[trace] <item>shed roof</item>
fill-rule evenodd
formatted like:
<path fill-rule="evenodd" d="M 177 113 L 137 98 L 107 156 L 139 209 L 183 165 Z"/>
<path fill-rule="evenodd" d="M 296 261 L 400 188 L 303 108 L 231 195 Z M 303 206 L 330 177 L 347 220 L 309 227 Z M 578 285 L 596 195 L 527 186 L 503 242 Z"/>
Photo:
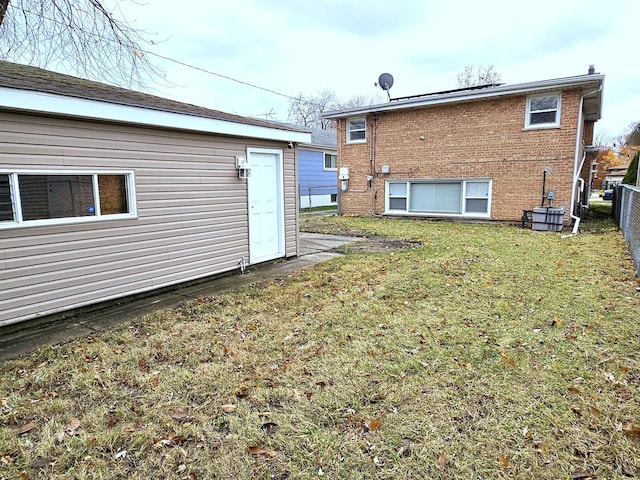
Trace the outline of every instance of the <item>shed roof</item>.
<path fill-rule="evenodd" d="M 337 145 L 337 135 L 335 130 L 326 130 L 314 128 L 310 128 L 311 136 L 311 145 L 315 146 L 328 148 L 335 149 Z"/>
<path fill-rule="evenodd" d="M 436 105 L 457 103 L 480 100 L 511 95 L 525 95 L 572 88 L 580 88 L 584 94 L 591 94 L 583 100 L 586 120 L 596 120 L 601 117 L 602 89 L 604 82 L 604 75 L 598 74 L 588 74 L 577 76 L 515 84 L 494 84 L 466 89 L 459 89 L 392 99 L 387 103 L 354 108 L 339 111 L 329 112 L 322 117 L 331 119 L 344 118 L 367 114 L 406 109 L 412 109 Z"/>
<path fill-rule="evenodd" d="M 136 121 L 137 116 L 125 115 L 121 118 L 113 118 L 118 112 L 112 108 L 113 115 L 102 109 L 92 112 L 80 108 L 80 102 L 98 102 L 115 106 L 146 110 L 166 114 L 173 114 L 263 129 L 283 131 L 283 139 L 294 141 L 306 141 L 309 137 L 308 133 L 298 136 L 304 131 L 294 126 L 241 116 L 123 88 L 67 75 L 39 68 L 4 61 L 0 61 L 0 108 L 46 112 L 70 115 L 171 127 L 171 125 L 157 117 L 157 123 L 147 115 L 147 121 Z M 68 110 L 64 111 L 59 102 L 64 99 L 77 101 L 74 103 L 67 101 Z M 24 93 L 21 97 L 16 95 L 16 90 Z M 177 128 L 186 124 L 178 122 Z M 204 126 L 195 130 L 207 130 Z M 263 139 L 269 136 L 257 135 Z M 58 102 L 48 101 L 57 98 Z M 59 105 L 58 109 L 51 104 Z M 197 125 L 204 125 L 201 121 Z M 119 112 L 124 113 L 121 108 Z"/>

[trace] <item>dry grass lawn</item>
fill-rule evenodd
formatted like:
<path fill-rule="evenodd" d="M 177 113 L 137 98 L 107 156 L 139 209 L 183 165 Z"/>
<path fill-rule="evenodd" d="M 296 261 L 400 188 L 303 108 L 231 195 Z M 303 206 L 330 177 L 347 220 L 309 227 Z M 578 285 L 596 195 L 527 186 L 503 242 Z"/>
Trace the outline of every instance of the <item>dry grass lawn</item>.
<path fill-rule="evenodd" d="M 306 225 L 308 229 L 369 234 L 419 242 L 401 250 L 378 253 L 347 247 L 345 256 L 274 281 L 160 311 L 98 336 L 43 348 L 23 359 L 0 363 L 0 478 L 34 479 L 43 478 L 308 479 L 312 478 L 381 479 L 608 479 L 640 477 L 640 296 L 632 262 L 621 236 L 607 221 L 584 226 L 589 231 L 569 239 L 510 226 L 356 218 L 317 218 Z"/>

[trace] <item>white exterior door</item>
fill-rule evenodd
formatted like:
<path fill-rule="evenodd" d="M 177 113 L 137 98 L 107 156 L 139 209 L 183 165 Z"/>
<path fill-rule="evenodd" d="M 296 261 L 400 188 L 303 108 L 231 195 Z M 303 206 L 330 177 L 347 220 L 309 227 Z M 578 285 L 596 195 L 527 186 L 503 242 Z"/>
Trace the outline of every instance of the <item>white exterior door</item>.
<path fill-rule="evenodd" d="M 249 247 L 250 263 L 254 264 L 285 256 L 284 246 L 285 242 L 284 209 L 283 154 L 281 150 L 250 148 L 247 151 L 247 158 L 251 171 L 248 181 L 249 223 Z"/>

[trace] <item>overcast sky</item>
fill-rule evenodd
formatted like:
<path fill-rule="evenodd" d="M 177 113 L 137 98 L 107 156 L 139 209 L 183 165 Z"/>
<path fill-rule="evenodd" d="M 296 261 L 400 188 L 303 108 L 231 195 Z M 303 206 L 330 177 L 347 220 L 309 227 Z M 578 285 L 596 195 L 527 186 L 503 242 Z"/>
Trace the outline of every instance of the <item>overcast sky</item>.
<path fill-rule="evenodd" d="M 229 0 L 120 0 L 116 16 L 125 18 L 135 27 L 146 30 L 159 44 L 150 48 L 152 52 L 216 73 L 292 96 L 299 94 L 313 95 L 326 88 L 333 89 L 342 100 L 358 95 L 377 96 L 382 103 L 387 97 L 373 85 L 383 71 L 391 73 L 395 80 L 390 96 L 397 97 L 456 88 L 456 76 L 468 65 L 492 65 L 502 76 L 502 81 L 509 84 L 586 74 L 590 63 L 605 76 L 603 115 L 595 130 L 613 137 L 625 132 L 630 123 L 640 121 L 640 62 L 638 56 L 637 26 L 640 18 L 640 0 L 539 0 L 535 2 L 503 1 L 411 0 Z M 156 85 L 151 93 L 228 112 L 249 116 L 263 116 L 271 112 L 273 119 L 286 120 L 289 102 L 287 98 L 156 58 L 155 63 L 163 70 L 170 85 Z"/>

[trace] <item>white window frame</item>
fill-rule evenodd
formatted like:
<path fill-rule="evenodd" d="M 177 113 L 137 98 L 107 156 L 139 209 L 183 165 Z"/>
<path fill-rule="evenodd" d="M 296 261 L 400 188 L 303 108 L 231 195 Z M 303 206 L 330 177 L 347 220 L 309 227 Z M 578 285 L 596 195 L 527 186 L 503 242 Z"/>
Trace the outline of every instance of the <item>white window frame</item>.
<path fill-rule="evenodd" d="M 348 118 L 346 122 L 346 143 L 364 143 L 367 141 L 366 122 L 366 117 L 355 117 L 351 118 Z M 352 139 L 351 136 L 352 132 L 364 132 L 364 138 L 360 139 Z M 352 124 L 357 121 L 360 122 L 364 122 L 364 128 L 353 129 L 351 128 Z"/>
<path fill-rule="evenodd" d="M 527 96 L 526 105 L 525 125 L 525 129 L 537 129 L 556 128 L 560 127 L 561 111 L 561 103 L 562 97 L 561 92 L 549 92 L 547 93 L 531 95 Z M 531 106 L 532 100 L 543 97 L 557 97 L 557 108 L 553 110 L 550 109 L 546 110 L 538 110 L 532 111 Z M 553 111 L 556 110 L 556 118 L 554 122 L 541 123 L 535 124 L 530 123 L 532 113 L 540 113 Z"/>
<path fill-rule="evenodd" d="M 323 152 L 323 171 L 337 171 L 337 152 Z M 330 168 L 326 167 L 326 157 L 329 155 L 335 157 L 336 161 L 336 167 Z"/>
<path fill-rule="evenodd" d="M 429 179 L 399 179 L 387 180 L 385 183 L 385 214 L 394 215 L 442 217 L 481 218 L 490 218 L 492 205 L 492 178 L 479 178 Z M 460 205 L 460 213 L 417 212 L 408 211 L 411 204 L 411 183 L 429 184 L 447 183 L 457 182 L 461 184 Z M 405 209 L 390 209 L 390 184 L 406 184 L 406 195 L 401 198 L 406 198 Z M 488 197 L 482 197 L 466 196 L 467 183 L 488 183 Z M 474 212 L 466 212 L 466 199 L 487 199 L 487 209 L 486 213 Z"/>
<path fill-rule="evenodd" d="M 137 219 L 137 204 L 135 184 L 135 175 L 133 171 L 126 170 L 55 170 L 0 169 L 0 175 L 8 175 L 14 221 L 0 221 L 0 229 L 22 228 L 40 226 L 98 222 L 103 221 Z M 30 220 L 22 220 L 22 207 L 18 179 L 18 175 L 92 175 L 95 215 L 79 217 L 72 217 Z M 101 215 L 98 186 L 98 175 L 124 175 L 126 179 L 126 189 L 129 213 Z"/>

